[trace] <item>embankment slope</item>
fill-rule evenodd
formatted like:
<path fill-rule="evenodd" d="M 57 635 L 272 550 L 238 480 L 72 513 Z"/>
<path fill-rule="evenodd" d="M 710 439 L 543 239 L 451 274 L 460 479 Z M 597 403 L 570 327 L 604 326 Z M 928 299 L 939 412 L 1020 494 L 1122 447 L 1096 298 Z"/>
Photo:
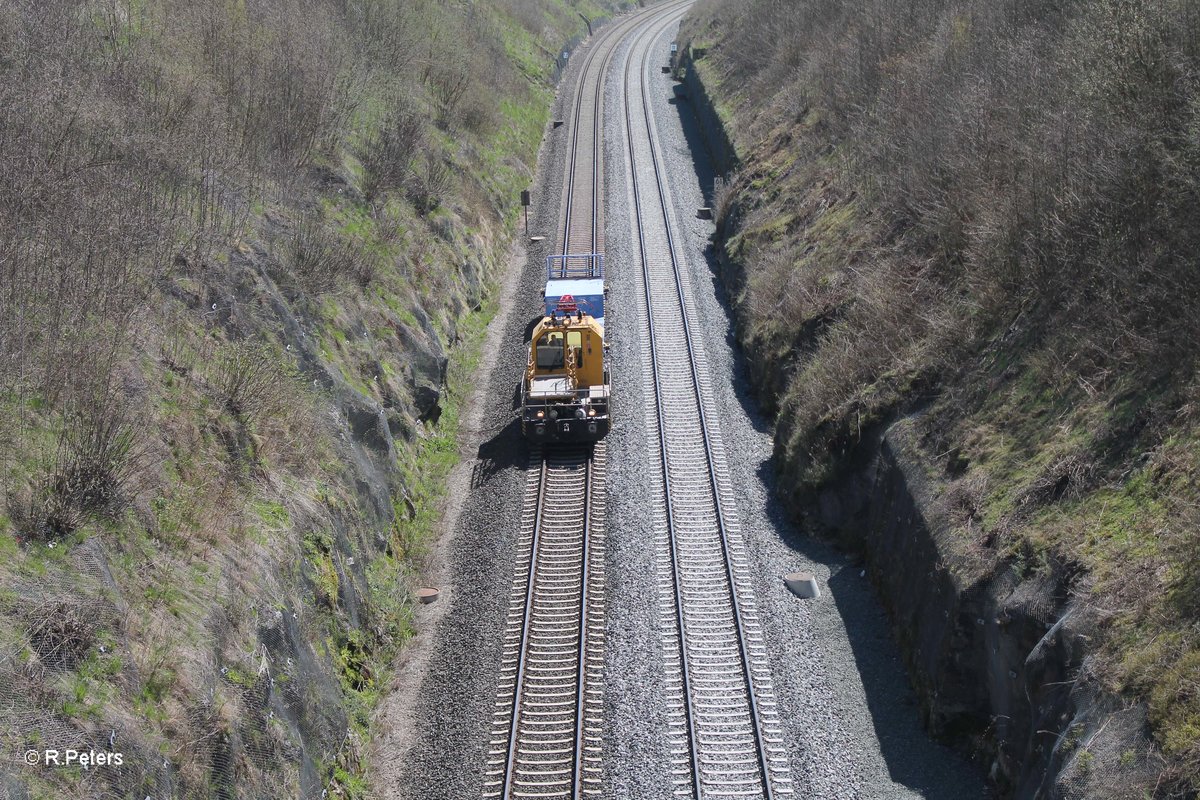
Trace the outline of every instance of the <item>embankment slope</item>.
<path fill-rule="evenodd" d="M 471 380 L 482 330 L 549 112 L 562 46 L 616 3 L 498 0 L 481 3 L 153 0 L 139 3 L 16 2 L 0 13 L 0 472 L 0 790 L 7 797 L 365 797 L 370 787 L 360 756 L 370 735 L 370 713 L 397 648 L 411 635 L 411 596 L 455 451 L 458 405 Z M 22 765 L 22 753 L 46 748 L 122 752 L 120 768 L 58 769 Z"/>
<path fill-rule="evenodd" d="M 702 3 L 680 36 L 699 112 L 733 141 L 733 168 L 714 190 L 722 268 L 760 399 L 776 416 L 776 454 L 787 505 L 810 526 L 862 551 L 894 623 L 930 728 L 987 759 L 993 780 L 1010 796 L 1090 798 L 1192 795 L 1200 772 L 1200 645 L 1193 622 L 1200 607 L 1200 549 L 1196 547 L 1198 448 L 1197 299 L 1200 21 L 1185 5 L 1173 2 L 977 3 L 784 3 L 757 0 L 741 4 Z"/>

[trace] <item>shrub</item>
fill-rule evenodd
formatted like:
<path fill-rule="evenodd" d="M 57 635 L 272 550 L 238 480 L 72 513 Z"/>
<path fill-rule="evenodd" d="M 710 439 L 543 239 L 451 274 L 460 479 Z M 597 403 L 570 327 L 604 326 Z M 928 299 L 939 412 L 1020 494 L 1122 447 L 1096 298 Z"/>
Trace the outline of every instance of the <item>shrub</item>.
<path fill-rule="evenodd" d="M 319 215 L 311 214 L 303 217 L 296 223 L 284 249 L 287 267 L 304 288 L 315 293 L 327 292 L 335 288 L 342 280 L 352 280 L 364 289 L 369 284 L 375 267 L 373 254 L 366 250 L 362 243 L 354 240 L 346 241 L 328 227 Z"/>
<path fill-rule="evenodd" d="M 450 129 L 456 120 L 456 112 L 471 86 L 473 77 L 468 65 L 460 63 L 452 65 L 442 65 L 435 68 L 430 72 L 428 86 L 434 110 L 434 121 L 440 128 Z"/>
<path fill-rule="evenodd" d="M 123 400 L 110 390 L 89 400 L 77 401 L 61 421 L 60 432 L 45 464 L 26 487 L 10 500 L 16 524 L 29 535 L 44 540 L 59 539 L 76 531 L 91 514 L 116 517 L 128 504 L 128 493 L 134 478 L 146 465 L 147 453 L 138 436 L 134 417 Z"/>
<path fill-rule="evenodd" d="M 81 601 L 73 599 L 52 601 L 30 606 L 24 615 L 26 619 L 25 636 L 31 648 L 43 665 L 55 669 L 72 669 L 82 661 L 97 641 L 97 619 L 93 609 Z"/>
<path fill-rule="evenodd" d="M 419 114 L 403 102 L 399 102 L 385 124 L 366 142 L 361 156 L 364 172 L 363 191 L 368 200 L 373 199 L 384 193 L 402 189 L 412 174 L 413 156 L 425 146 L 424 124 Z"/>
<path fill-rule="evenodd" d="M 217 350 L 211 362 L 210 382 L 217 397 L 224 408 L 241 420 L 252 422 L 256 419 L 279 414 L 286 410 L 298 391 L 294 369 L 284 363 L 282 354 L 274 347 L 248 339 L 222 344 Z"/>
<path fill-rule="evenodd" d="M 734 174 L 729 176 L 717 176 L 714 180 L 713 193 L 714 219 L 719 233 L 724 232 L 736 207 L 737 196 L 739 191 L 738 182 L 738 176 Z"/>
<path fill-rule="evenodd" d="M 450 167 L 439 153 L 430 150 L 425 152 L 407 187 L 409 200 L 421 214 L 427 214 L 437 208 L 453 186 L 454 177 Z"/>

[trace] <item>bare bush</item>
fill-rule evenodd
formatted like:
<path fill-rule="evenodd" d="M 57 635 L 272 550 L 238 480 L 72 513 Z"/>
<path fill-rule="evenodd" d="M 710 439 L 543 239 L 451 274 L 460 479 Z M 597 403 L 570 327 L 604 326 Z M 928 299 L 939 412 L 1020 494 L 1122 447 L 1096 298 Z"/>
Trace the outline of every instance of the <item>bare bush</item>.
<path fill-rule="evenodd" d="M 75 532 L 92 514 L 113 518 L 128 506 L 130 489 L 136 476 L 147 466 L 147 451 L 138 436 L 136 420 L 125 401 L 110 389 L 72 402 L 72 410 L 63 416 L 57 441 L 30 485 L 18 490 L 9 499 L 15 522 L 28 536 L 45 540 L 55 540 Z"/>
<path fill-rule="evenodd" d="M 398 103 L 388 120 L 365 144 L 361 158 L 364 170 L 363 191 L 369 201 L 384 193 L 401 189 L 410 177 L 414 155 L 425 145 L 424 125 L 420 115 L 403 103 Z"/>
<path fill-rule="evenodd" d="M 455 115 L 473 80 L 469 67 L 463 63 L 438 67 L 431 72 L 428 86 L 434 109 L 434 121 L 440 128 L 450 129 L 455 119 Z"/>
<path fill-rule="evenodd" d="M 420 213 L 427 214 L 437 208 L 453 186 L 454 181 L 452 171 L 440 154 L 432 150 L 426 150 L 418 166 L 413 172 L 407 186 L 408 198 Z"/>
<path fill-rule="evenodd" d="M 714 219 L 719 234 L 724 231 L 735 209 L 740 188 L 738 184 L 738 175 L 735 173 L 728 176 L 718 176 L 714 179 L 713 194 Z"/>
<path fill-rule="evenodd" d="M 286 266 L 307 290 L 316 293 L 326 292 L 336 288 L 340 281 L 352 281 L 360 288 L 366 288 L 372 281 L 377 269 L 377 256 L 357 240 L 346 240 L 329 228 L 319 215 L 311 214 L 301 218 L 294 228 L 284 247 Z"/>
<path fill-rule="evenodd" d="M 29 608 L 24 615 L 27 619 L 24 635 L 43 666 L 53 669 L 72 669 L 80 663 L 95 644 L 97 639 L 97 620 L 94 605 L 75 598 L 52 601 Z"/>
<path fill-rule="evenodd" d="M 417 54 L 420 34 L 415 18 L 421 11 L 419 5 L 412 3 L 398 3 L 387 0 L 366 0 L 347 5 L 347 14 L 356 39 L 365 45 L 365 54 L 370 62 L 384 64 L 392 71 L 398 73 L 407 73 Z"/>
<path fill-rule="evenodd" d="M 319 292 L 333 288 L 342 269 L 343 263 L 349 255 L 339 238 L 330 231 L 318 215 L 306 215 L 296 224 L 285 246 L 286 265 L 307 289 Z"/>
<path fill-rule="evenodd" d="M 275 347 L 249 340 L 242 340 L 224 344 L 218 348 L 211 362 L 210 382 L 217 397 L 225 409 L 239 418 L 249 421 L 283 412 L 294 398 L 297 388 L 294 370 L 284 364 L 282 355 Z"/>
<path fill-rule="evenodd" d="M 326 53 L 298 53 L 285 50 L 278 53 L 268 66 L 264 92 L 258 107 L 263 115 L 260 125 L 271 151 L 298 165 L 309 161 L 314 153 L 327 152 L 335 142 L 334 137 L 339 129 L 339 116 L 345 112 L 339 105 L 339 98 L 346 97 L 345 84 L 338 78 L 343 65 Z M 278 103 L 278 108 L 272 108 L 272 102 Z"/>
<path fill-rule="evenodd" d="M 470 89 L 459 106 L 458 117 L 463 128 L 468 131 L 483 136 L 490 136 L 494 134 L 498 113 L 492 90 L 473 81 Z"/>

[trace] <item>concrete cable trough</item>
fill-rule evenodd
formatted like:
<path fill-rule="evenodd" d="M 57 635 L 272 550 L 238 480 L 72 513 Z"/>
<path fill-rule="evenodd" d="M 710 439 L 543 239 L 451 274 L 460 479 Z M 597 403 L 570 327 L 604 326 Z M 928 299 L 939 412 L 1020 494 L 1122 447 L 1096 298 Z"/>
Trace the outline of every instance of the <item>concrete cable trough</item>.
<path fill-rule="evenodd" d="M 819 585 L 814 575 L 807 572 L 793 572 L 784 576 L 784 583 L 791 592 L 802 599 L 815 599 L 821 596 Z"/>

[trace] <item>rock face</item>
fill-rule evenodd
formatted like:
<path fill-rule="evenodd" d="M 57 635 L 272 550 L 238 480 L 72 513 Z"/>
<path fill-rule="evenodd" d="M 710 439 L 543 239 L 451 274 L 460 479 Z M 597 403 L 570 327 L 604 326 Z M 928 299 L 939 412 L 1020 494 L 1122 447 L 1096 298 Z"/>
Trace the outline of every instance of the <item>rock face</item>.
<path fill-rule="evenodd" d="M 690 102 L 701 131 L 706 146 L 713 165 L 720 174 L 726 175 L 736 169 L 738 160 L 736 151 L 706 86 L 695 70 L 691 68 L 691 53 L 690 49 L 680 54 L 678 65 L 683 69 L 683 91 L 676 94 L 683 94 Z"/>
<path fill-rule="evenodd" d="M 394 460 L 394 449 L 392 436 L 382 409 L 359 395 L 350 393 L 342 402 L 352 432 L 355 439 L 385 458 L 389 463 Z"/>
<path fill-rule="evenodd" d="M 1128 707 L 1103 692 L 1089 677 L 1087 659 L 1090 620 L 1071 600 L 1074 575 L 1067 567 L 1025 577 L 1020 567 L 999 559 L 982 565 L 952 536 L 940 498 L 945 485 L 919 444 L 919 414 L 893 422 L 872 439 L 859 466 L 806 501 L 793 496 L 793 508 L 811 523 L 864 555 L 871 576 L 890 615 L 915 688 L 921 698 L 923 719 L 933 734 L 988 758 L 990 778 L 1011 796 L 1073 799 L 1140 797 L 1140 790 L 1107 782 L 1097 751 L 1116 751 L 1124 769 L 1151 773 L 1144 707 Z"/>
<path fill-rule="evenodd" d="M 781 490 L 792 513 L 814 534 L 827 536 L 861 555 L 893 623 L 913 685 L 921 700 L 923 720 L 933 734 L 985 761 L 990 779 L 1004 796 L 1023 798 L 1142 798 L 1142 786 L 1153 786 L 1160 767 L 1147 732 L 1145 706 L 1131 706 L 1105 691 L 1090 673 L 1088 650 L 1093 621 L 1072 597 L 1080 572 L 1069 564 L 1036 565 L 972 548 L 948 518 L 948 487 L 967 467 L 960 453 L 933 455 L 922 444 L 920 411 L 865 425 L 854 448 L 851 464 L 814 490 L 801 490 L 795 462 L 777 443 Z M 685 50 L 682 61 L 688 95 L 711 154 L 721 170 L 731 169 L 739 161 L 710 94 Z M 746 370 L 763 405 L 773 414 L 782 391 L 780 358 L 752 360 Z M 741 263 L 728 257 L 718 241 L 718 271 L 730 297 L 738 297 L 746 277 Z M 820 332 L 815 324 L 789 345 L 801 353 Z M 746 328 L 745 310 L 735 302 L 732 307 L 739 330 Z M 718 238 L 732 233 L 718 228 Z"/>
<path fill-rule="evenodd" d="M 419 310 L 422 327 L 419 331 L 403 323 L 395 326 L 398 341 L 406 354 L 405 369 L 412 388 L 413 401 L 419 418 L 422 422 L 436 422 L 441 413 L 440 402 L 448 365 L 448 358 L 423 310 Z"/>

